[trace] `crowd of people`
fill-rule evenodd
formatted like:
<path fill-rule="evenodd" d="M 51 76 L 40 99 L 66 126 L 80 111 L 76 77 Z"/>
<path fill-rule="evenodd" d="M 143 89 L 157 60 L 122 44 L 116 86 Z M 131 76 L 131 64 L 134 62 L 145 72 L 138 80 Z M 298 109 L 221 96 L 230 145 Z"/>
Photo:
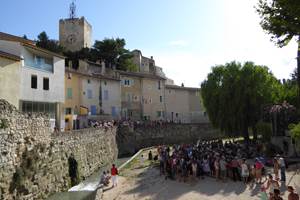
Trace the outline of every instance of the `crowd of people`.
<path fill-rule="evenodd" d="M 266 200 L 268 199 L 272 200 L 283 199 L 280 197 L 279 182 L 285 183 L 286 179 L 285 173 L 286 165 L 284 158 L 278 155 L 273 159 L 266 159 L 261 156 L 262 145 L 255 143 L 248 144 L 235 142 L 224 142 L 221 140 L 213 140 L 211 141 L 200 141 L 195 145 L 175 145 L 171 148 L 168 146 L 159 146 L 157 150 L 158 151 L 160 167 L 160 174 L 165 176 L 166 179 L 171 179 L 185 182 L 190 181 L 195 181 L 199 179 L 204 179 L 205 176 L 214 177 L 217 181 L 221 181 L 225 182 L 229 180 L 238 181 L 242 181 L 244 184 L 253 183 L 261 184 L 261 198 Z M 263 181 L 263 175 L 266 174 L 266 165 L 273 166 L 273 171 L 274 177 L 270 173 Z M 289 198 L 289 200 L 299 200 L 298 194 L 293 194 L 294 198 Z M 290 192 L 294 190 L 292 187 L 288 187 Z"/>
<path fill-rule="evenodd" d="M 91 120 L 90 119 L 89 125 L 90 123 L 90 127 L 97 128 L 105 128 L 106 130 L 110 128 L 112 128 L 112 127 L 117 125 L 117 122 L 113 120 L 109 121 L 92 120 Z"/>

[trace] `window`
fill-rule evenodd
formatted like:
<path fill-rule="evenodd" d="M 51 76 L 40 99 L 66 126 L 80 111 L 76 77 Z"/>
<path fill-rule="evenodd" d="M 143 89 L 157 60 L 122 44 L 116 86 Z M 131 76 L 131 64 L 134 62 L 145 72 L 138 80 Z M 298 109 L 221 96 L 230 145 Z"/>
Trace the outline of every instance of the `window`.
<path fill-rule="evenodd" d="M 44 76 L 43 81 L 43 89 L 45 90 L 49 90 L 49 78 L 45 78 Z"/>
<path fill-rule="evenodd" d="M 90 84 L 90 79 L 87 80 L 88 84 Z"/>
<path fill-rule="evenodd" d="M 31 88 L 33 89 L 37 89 L 37 76 L 35 75 L 31 75 Z"/>
<path fill-rule="evenodd" d="M 67 99 L 72 99 L 72 88 L 67 88 Z"/>
<path fill-rule="evenodd" d="M 111 109 L 111 114 L 114 118 L 115 117 L 117 116 L 117 112 L 116 107 L 112 106 Z"/>
<path fill-rule="evenodd" d="M 108 82 L 104 81 L 104 85 L 107 85 L 107 83 Z"/>
<path fill-rule="evenodd" d="M 160 96 L 160 102 L 163 102 L 162 96 Z"/>
<path fill-rule="evenodd" d="M 104 90 L 104 94 L 103 97 L 104 95 L 104 100 L 108 100 L 109 99 L 108 90 Z"/>
<path fill-rule="evenodd" d="M 124 80 L 124 85 L 128 85 L 129 87 L 130 83 L 130 80 Z"/>
<path fill-rule="evenodd" d="M 92 99 L 93 98 L 92 95 L 92 90 L 87 90 L 87 93 L 88 99 Z"/>
<path fill-rule="evenodd" d="M 37 112 L 48 113 L 50 117 L 51 118 L 55 118 L 56 107 L 55 103 L 36 102 L 28 101 L 20 101 L 20 105 L 23 112 L 30 112 L 28 113 Z"/>
<path fill-rule="evenodd" d="M 158 81 L 158 87 L 159 91 L 161 88 L 161 83 L 162 82 Z"/>
<path fill-rule="evenodd" d="M 40 56 L 36 56 L 35 59 L 35 63 L 39 66 L 41 66 L 45 61 L 43 60 L 45 59 Z"/>
<path fill-rule="evenodd" d="M 65 110 L 65 114 L 68 115 L 72 114 L 72 108 L 66 108 Z"/>
<path fill-rule="evenodd" d="M 51 72 L 53 72 L 53 58 L 49 57 L 45 57 L 40 55 L 36 55 L 36 54 L 29 51 L 28 52 L 28 53 L 24 60 L 24 65 L 28 67 L 30 67 L 41 70 Z"/>
<path fill-rule="evenodd" d="M 157 111 L 157 117 L 161 117 L 162 116 L 162 112 L 161 111 Z"/>

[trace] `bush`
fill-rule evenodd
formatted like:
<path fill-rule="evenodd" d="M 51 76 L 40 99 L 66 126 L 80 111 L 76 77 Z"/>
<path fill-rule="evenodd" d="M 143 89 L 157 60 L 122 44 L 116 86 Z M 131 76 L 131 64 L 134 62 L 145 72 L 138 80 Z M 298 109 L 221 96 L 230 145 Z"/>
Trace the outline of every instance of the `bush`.
<path fill-rule="evenodd" d="M 257 134 L 262 136 L 262 140 L 266 142 L 269 141 L 270 141 L 272 134 L 272 127 L 270 123 L 262 122 L 258 122 L 256 126 L 257 130 Z"/>
<path fill-rule="evenodd" d="M 6 119 L 0 119 L 0 129 L 4 129 L 8 128 L 8 120 Z"/>
<path fill-rule="evenodd" d="M 292 138 L 296 140 L 299 140 L 300 138 L 300 123 L 296 124 L 290 124 L 289 127 L 291 134 Z"/>

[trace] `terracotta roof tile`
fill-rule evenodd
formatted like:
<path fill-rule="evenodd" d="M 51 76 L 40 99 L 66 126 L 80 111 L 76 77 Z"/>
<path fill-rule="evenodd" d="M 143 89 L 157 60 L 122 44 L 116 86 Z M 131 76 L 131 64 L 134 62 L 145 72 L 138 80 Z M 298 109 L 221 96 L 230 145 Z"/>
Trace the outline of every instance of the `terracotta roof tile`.
<path fill-rule="evenodd" d="M 13 60 L 18 61 L 22 60 L 22 58 L 16 55 L 12 54 L 2 51 L 0 51 L 0 57 L 2 57 Z"/>
<path fill-rule="evenodd" d="M 14 41 L 23 43 L 30 44 L 34 45 L 35 43 L 35 42 L 31 40 L 25 39 L 22 37 L 17 36 L 2 32 L 0 32 L 0 40 Z"/>

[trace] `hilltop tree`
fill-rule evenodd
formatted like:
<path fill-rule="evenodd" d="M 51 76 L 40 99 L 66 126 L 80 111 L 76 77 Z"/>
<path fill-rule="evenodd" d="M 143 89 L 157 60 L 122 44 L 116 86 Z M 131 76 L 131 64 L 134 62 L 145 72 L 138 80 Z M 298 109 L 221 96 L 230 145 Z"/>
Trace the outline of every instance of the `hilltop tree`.
<path fill-rule="evenodd" d="M 129 53 L 124 53 L 126 54 L 122 54 L 117 60 L 116 67 L 118 70 L 126 71 L 135 72 L 138 70 L 138 66 L 134 64 L 133 60 L 132 57 L 133 59 L 133 54 Z"/>
<path fill-rule="evenodd" d="M 49 39 L 49 38 L 45 31 L 41 32 L 38 36 L 38 40 L 36 42 L 36 46 L 43 48 L 56 53 L 62 53 L 64 49 L 62 48 L 64 47 L 60 46 L 58 41 L 57 40 Z"/>
<path fill-rule="evenodd" d="M 115 39 L 109 39 L 107 38 L 101 41 L 96 40 L 94 46 L 94 48 L 97 52 L 99 59 L 103 59 L 104 60 L 107 67 L 111 68 L 116 65 L 117 61 L 118 58 L 123 54 L 128 53 L 128 49 L 127 51 L 125 48 L 126 43 L 124 39 L 117 38 Z"/>
<path fill-rule="evenodd" d="M 256 9 L 261 18 L 260 25 L 267 33 L 271 35 L 271 40 L 275 42 L 275 44 L 281 47 L 285 46 L 295 37 L 298 44 L 297 57 L 297 74 L 300 74 L 300 0 L 260 0 Z M 297 77 L 298 91 L 300 87 L 300 77 Z M 300 96 L 298 93 L 299 97 L 298 101 L 300 101 Z"/>
<path fill-rule="evenodd" d="M 232 62 L 224 65 L 219 65 L 212 68 L 212 72 L 208 74 L 207 78 L 201 85 L 202 96 L 204 105 L 208 114 L 209 118 L 214 126 L 219 128 L 226 133 L 230 135 L 243 135 L 246 140 L 249 140 L 248 128 L 252 128 L 255 138 L 256 136 L 256 125 L 261 117 L 263 105 L 275 102 L 279 100 L 278 98 L 280 91 L 280 84 L 273 75 L 269 72 L 267 67 L 255 65 L 253 62 L 247 62 L 243 65 L 236 62 Z"/>

